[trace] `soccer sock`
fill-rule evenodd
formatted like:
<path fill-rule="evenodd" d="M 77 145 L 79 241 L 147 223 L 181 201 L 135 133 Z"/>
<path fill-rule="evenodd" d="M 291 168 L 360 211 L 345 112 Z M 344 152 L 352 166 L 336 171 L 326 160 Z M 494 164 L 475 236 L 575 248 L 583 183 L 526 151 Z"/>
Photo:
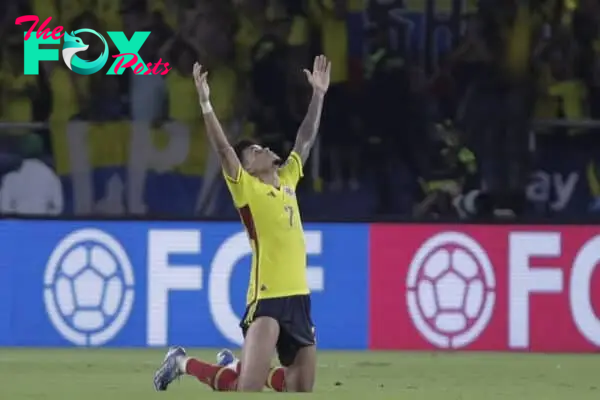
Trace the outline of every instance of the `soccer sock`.
<path fill-rule="evenodd" d="M 286 392 L 285 385 L 285 367 L 273 367 L 270 371 L 267 379 L 266 386 L 271 389 L 278 392 Z"/>
<path fill-rule="evenodd" d="M 217 391 L 236 391 L 237 385 L 238 373 L 230 368 L 225 367 L 221 367 L 216 376 L 215 376 L 213 388 Z"/>
<path fill-rule="evenodd" d="M 265 386 L 268 388 L 278 392 L 285 392 L 285 367 L 272 367 L 269 372 Z M 236 376 L 239 376 L 241 369 L 241 362 L 238 361 L 235 366 Z"/>
<path fill-rule="evenodd" d="M 237 381 L 238 373 L 230 368 L 209 364 L 193 358 L 184 358 L 178 360 L 180 370 L 183 371 L 188 375 L 195 376 L 200 381 L 206 384 L 217 391 L 235 391 Z"/>

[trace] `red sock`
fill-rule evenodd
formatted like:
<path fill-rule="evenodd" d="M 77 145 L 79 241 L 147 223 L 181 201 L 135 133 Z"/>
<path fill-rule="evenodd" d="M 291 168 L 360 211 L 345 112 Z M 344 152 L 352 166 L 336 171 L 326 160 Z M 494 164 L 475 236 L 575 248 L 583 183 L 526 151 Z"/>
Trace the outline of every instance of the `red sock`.
<path fill-rule="evenodd" d="M 200 381 L 206 384 L 215 390 L 220 391 L 231 391 L 235 390 L 238 374 L 237 372 L 225 367 L 209 364 L 196 359 L 190 358 L 186 364 L 186 374 L 197 377 L 196 378 Z"/>
<path fill-rule="evenodd" d="M 214 384 L 213 388 L 217 391 L 236 391 L 237 387 L 238 373 L 226 367 L 224 367 L 219 370 L 214 380 Z"/>
<path fill-rule="evenodd" d="M 282 367 L 272 367 L 267 378 L 265 385 L 268 388 L 278 392 L 285 392 L 285 369 Z M 236 369 L 237 375 L 239 375 L 241 368 L 241 362 L 237 362 Z"/>
<path fill-rule="evenodd" d="M 285 369 L 282 367 L 272 367 L 267 379 L 266 386 L 271 389 L 278 392 L 286 392 L 285 385 Z"/>

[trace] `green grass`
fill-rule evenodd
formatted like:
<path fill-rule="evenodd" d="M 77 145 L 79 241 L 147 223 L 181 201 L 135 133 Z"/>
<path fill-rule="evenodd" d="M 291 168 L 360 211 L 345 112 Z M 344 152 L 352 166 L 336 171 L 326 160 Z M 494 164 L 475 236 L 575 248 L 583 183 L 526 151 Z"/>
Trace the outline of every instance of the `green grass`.
<path fill-rule="evenodd" d="M 371 400 L 379 399 L 468 400 L 488 400 L 501 399 L 580 400 L 600 398 L 600 357 L 596 355 L 549 355 L 470 353 L 332 352 L 321 352 L 319 358 L 318 381 L 315 393 L 307 396 L 320 399 Z M 161 360 L 164 352 L 155 350 L 70 349 L 66 350 L 0 348 L 0 399 L 5 400 L 38 399 L 59 400 L 94 400 L 207 399 L 222 398 L 233 394 L 214 393 L 193 379 L 187 377 L 164 393 L 155 393 L 152 388 L 152 375 Z M 209 360 L 214 360 L 215 350 L 188 350 L 190 355 Z M 258 398 L 271 398 L 277 394 L 265 393 L 252 396 Z"/>

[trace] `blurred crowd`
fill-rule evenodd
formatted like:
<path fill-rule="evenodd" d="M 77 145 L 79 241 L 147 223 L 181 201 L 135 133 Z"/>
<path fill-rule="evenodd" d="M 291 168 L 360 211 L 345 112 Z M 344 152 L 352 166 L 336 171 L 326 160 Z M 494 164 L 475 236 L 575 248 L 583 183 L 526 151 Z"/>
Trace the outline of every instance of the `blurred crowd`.
<path fill-rule="evenodd" d="M 576 122 L 600 117 L 600 0 L 588 0 L 114 0 L 15 0 L 2 4 L 0 31 L 0 116 L 2 137 L 28 137 L 19 141 L 26 157 L 44 157 L 51 167 L 67 156 L 56 146 L 71 121 L 145 121 L 155 127 L 175 120 L 193 129 L 192 135 L 204 135 L 190 69 L 196 59 L 208 69 L 213 105 L 220 119 L 238 136 L 253 136 L 285 156 L 291 147 L 310 95 L 301 69 L 310 67 L 313 55 L 323 53 L 332 61 L 332 84 L 326 100 L 318 146 L 307 169 L 306 193 L 329 197 L 333 208 L 341 201 L 369 204 L 367 213 L 425 216 L 462 216 L 492 209 L 498 198 L 508 198 L 506 208 L 523 209 L 533 163 L 531 131 L 536 131 L 537 142 L 570 140 L 589 153 L 598 142 L 590 129 Z M 42 62 L 40 75 L 23 75 L 23 32 L 30 26 L 14 26 L 16 16 L 37 14 L 41 21 L 51 16 L 49 29 L 62 24 L 69 32 L 85 27 L 101 32 L 123 30 L 128 38 L 138 30 L 152 33 L 139 52 L 143 60 L 168 62 L 173 68 L 167 75 L 105 75 L 112 58 L 101 72 L 87 76 L 72 73 L 62 62 Z M 84 56 L 94 60 L 101 50 L 98 41 L 83 33 L 80 37 L 91 46 Z M 575 123 L 565 127 L 531 122 L 559 119 Z M 198 174 L 204 174 L 210 160 L 198 162 Z"/>

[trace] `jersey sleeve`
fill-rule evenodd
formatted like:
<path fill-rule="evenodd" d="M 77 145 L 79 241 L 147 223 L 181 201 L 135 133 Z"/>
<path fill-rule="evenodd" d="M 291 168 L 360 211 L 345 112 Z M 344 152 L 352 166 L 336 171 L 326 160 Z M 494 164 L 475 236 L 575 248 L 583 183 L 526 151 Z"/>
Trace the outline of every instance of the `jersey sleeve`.
<path fill-rule="evenodd" d="M 279 177 L 285 180 L 289 183 L 295 188 L 300 180 L 303 176 L 303 168 L 302 161 L 299 154 L 293 151 L 292 151 L 286 161 L 283 165 L 279 170 Z"/>
<path fill-rule="evenodd" d="M 223 169 L 223 174 L 225 178 L 226 184 L 232 196 L 234 204 L 236 208 L 240 208 L 246 206 L 248 203 L 248 194 L 250 190 L 250 186 L 252 185 L 252 177 L 241 167 L 239 167 L 236 177 L 230 177 Z"/>

